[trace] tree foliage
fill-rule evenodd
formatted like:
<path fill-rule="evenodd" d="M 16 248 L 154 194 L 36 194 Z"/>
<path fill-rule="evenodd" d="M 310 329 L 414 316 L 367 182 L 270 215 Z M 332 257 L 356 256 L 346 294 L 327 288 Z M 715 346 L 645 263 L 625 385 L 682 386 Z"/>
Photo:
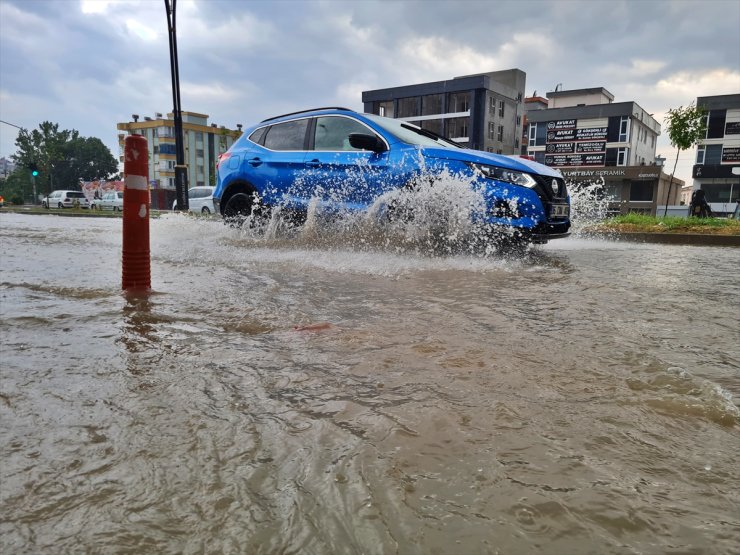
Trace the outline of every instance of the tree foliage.
<path fill-rule="evenodd" d="M 12 156 L 19 168 L 27 168 L 30 163 L 36 163 L 40 173 L 37 179 L 40 191 L 55 189 L 79 189 L 79 182 L 111 178 L 117 173 L 118 165 L 110 150 L 97 138 L 81 138 L 77 130 L 60 130 L 58 124 L 44 120 L 37 129 L 30 131 L 22 129 L 16 140 L 17 153 Z"/>
<path fill-rule="evenodd" d="M 681 106 L 675 109 L 669 109 L 665 121 L 666 126 L 671 145 L 677 148 L 679 151 L 688 149 L 694 146 L 700 141 L 705 138 L 706 132 L 706 113 L 703 108 L 694 106 L 693 102 L 685 108 Z"/>
<path fill-rule="evenodd" d="M 669 109 L 664 121 L 666 125 L 669 138 L 671 145 L 677 148 L 676 157 L 667 192 L 664 217 L 667 215 L 668 205 L 671 193 L 673 180 L 680 152 L 696 145 L 706 136 L 706 113 L 703 108 L 695 106 L 692 101 L 687 107 L 680 106 L 675 109 Z"/>

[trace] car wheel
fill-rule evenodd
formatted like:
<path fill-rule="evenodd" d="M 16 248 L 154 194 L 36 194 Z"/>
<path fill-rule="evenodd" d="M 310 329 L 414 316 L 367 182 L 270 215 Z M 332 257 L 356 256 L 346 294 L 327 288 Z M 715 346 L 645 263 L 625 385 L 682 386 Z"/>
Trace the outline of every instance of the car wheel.
<path fill-rule="evenodd" d="M 60 209 L 64 208 L 63 204 L 61 203 L 62 202 L 58 203 L 58 208 Z"/>
<path fill-rule="evenodd" d="M 210 209 L 209 211 L 208 207 L 203 207 L 201 212 L 203 213 L 201 214 L 210 214 Z"/>
<path fill-rule="evenodd" d="M 45 202 L 42 202 L 42 207 L 45 209 L 49 209 L 49 205 Z"/>
<path fill-rule="evenodd" d="M 223 212 L 224 222 L 234 227 L 239 227 L 243 226 L 245 221 L 250 217 L 249 228 L 259 228 L 264 222 L 270 218 L 270 206 L 259 204 L 255 205 L 255 193 L 250 192 L 248 193 L 237 193 L 230 197 L 225 206 Z"/>

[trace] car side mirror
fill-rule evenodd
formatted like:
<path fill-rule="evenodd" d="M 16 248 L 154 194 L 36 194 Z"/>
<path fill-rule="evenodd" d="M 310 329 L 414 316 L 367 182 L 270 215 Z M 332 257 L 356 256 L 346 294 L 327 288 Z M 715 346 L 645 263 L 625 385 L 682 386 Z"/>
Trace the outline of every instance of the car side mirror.
<path fill-rule="evenodd" d="M 375 135 L 371 134 L 356 133 L 352 133 L 348 136 L 350 145 L 354 148 L 368 150 L 378 153 L 386 151 L 387 149 L 384 142 Z"/>

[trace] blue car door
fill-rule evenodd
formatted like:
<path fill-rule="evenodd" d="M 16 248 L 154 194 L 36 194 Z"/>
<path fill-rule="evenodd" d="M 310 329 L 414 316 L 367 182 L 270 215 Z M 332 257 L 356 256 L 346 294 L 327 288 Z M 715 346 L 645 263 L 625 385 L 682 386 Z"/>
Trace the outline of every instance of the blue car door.
<path fill-rule="evenodd" d="M 261 141 L 263 148 L 256 147 L 245 153 L 242 162 L 243 174 L 248 175 L 250 180 L 267 204 L 276 205 L 288 202 L 295 196 L 296 186 L 305 170 L 304 164 L 309 117 L 275 124 L 268 127 Z"/>
<path fill-rule="evenodd" d="M 328 208 L 366 209 L 372 201 L 389 188 L 392 181 L 389 177 L 389 151 L 377 153 L 352 147 L 349 142 L 349 133 L 358 133 L 379 135 L 363 123 L 351 117 L 340 115 L 329 115 L 316 118 L 305 159 L 306 170 L 303 179 L 305 189 L 321 201 Z"/>

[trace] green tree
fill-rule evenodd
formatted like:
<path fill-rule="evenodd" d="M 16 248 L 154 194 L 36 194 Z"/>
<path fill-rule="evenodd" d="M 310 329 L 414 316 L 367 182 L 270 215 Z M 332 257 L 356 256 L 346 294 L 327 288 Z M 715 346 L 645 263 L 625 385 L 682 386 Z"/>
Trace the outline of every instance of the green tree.
<path fill-rule="evenodd" d="M 63 158 L 53 163 L 55 183 L 64 184 L 65 187 L 74 185 L 76 189 L 80 181 L 107 180 L 115 176 L 118 170 L 118 165 L 110 150 L 104 145 L 100 139 L 91 137 L 78 137 L 66 143 L 63 148 Z"/>
<path fill-rule="evenodd" d="M 703 108 L 694 106 L 693 102 L 685 108 L 681 106 L 675 109 L 669 109 L 664 121 L 666 125 L 669 138 L 671 145 L 677 148 L 676 158 L 673 171 L 670 178 L 666 202 L 664 217 L 667 215 L 667 210 L 671 192 L 673 180 L 680 152 L 693 147 L 706 137 L 706 113 Z"/>
<path fill-rule="evenodd" d="M 6 179 L 0 182 L 0 194 L 4 197 L 6 201 L 17 205 L 21 205 L 33 199 L 33 190 L 30 172 L 28 169 L 19 167 L 6 177 Z"/>
<path fill-rule="evenodd" d="M 37 179 L 38 184 L 46 182 L 47 193 L 51 192 L 54 183 L 53 176 L 53 163 L 64 159 L 64 149 L 67 142 L 78 138 L 79 134 L 76 130 L 59 130 L 59 125 L 45 120 L 39 125 L 39 129 L 35 129 L 29 132 L 24 129 L 19 133 L 15 143 L 18 150 L 13 156 L 14 161 L 21 167 L 27 167 L 30 163 L 34 162 L 38 165 L 40 173 Z"/>
<path fill-rule="evenodd" d="M 59 188 L 79 190 L 79 182 L 114 178 L 119 167 L 110 150 L 97 138 L 80 136 L 78 130 L 60 130 L 58 124 L 45 121 L 36 129 L 29 131 L 22 129 L 16 140 L 17 151 L 13 158 L 19 168 L 27 168 L 30 163 L 37 163 L 40 173 L 37 178 L 38 190 L 50 193 L 52 189 Z M 40 185 L 46 183 L 45 187 Z"/>

